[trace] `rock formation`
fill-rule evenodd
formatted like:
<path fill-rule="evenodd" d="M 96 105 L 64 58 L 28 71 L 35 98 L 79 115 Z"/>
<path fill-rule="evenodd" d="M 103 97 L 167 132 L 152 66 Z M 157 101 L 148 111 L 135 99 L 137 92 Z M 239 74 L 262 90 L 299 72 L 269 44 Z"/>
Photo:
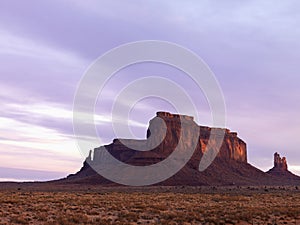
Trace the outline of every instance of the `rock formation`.
<path fill-rule="evenodd" d="M 205 151 L 206 151 L 212 128 L 197 125 L 194 121 L 193 117 L 182 115 L 173 114 L 165 112 L 157 112 L 157 116 L 150 121 L 146 140 L 118 139 L 113 140 L 112 144 L 104 146 L 114 157 L 124 162 L 135 165 L 149 165 L 160 161 L 168 157 L 175 149 L 179 144 L 180 137 L 182 133 L 182 150 L 196 146 L 195 150 L 198 162 Z M 225 135 L 220 151 L 217 157 L 227 160 L 235 160 L 241 162 L 247 163 L 247 156 L 246 143 L 237 137 L 237 133 L 231 132 L 227 129 L 216 128 L 224 131 Z M 102 152 L 103 152 L 103 147 L 95 148 L 93 157 L 89 156 L 87 160 L 94 165 L 100 163 L 104 160 Z M 147 149 L 151 151 L 136 151 L 134 150 Z M 181 125 L 186 124 L 185 128 L 182 132 Z"/>
<path fill-rule="evenodd" d="M 279 154 L 277 153 L 278 152 L 274 153 L 274 168 L 280 170 L 286 171 L 288 170 L 287 166 L 287 162 L 285 157 L 283 157 L 281 158 Z"/>
<path fill-rule="evenodd" d="M 267 172 L 269 174 L 274 175 L 272 176 L 282 177 L 290 179 L 298 179 L 298 176 L 295 175 L 289 171 L 288 170 L 287 161 L 285 157 L 282 157 L 281 159 L 280 154 L 276 153 L 274 153 L 274 167 Z"/>
<path fill-rule="evenodd" d="M 279 154 L 275 153 L 274 158 L 274 168 L 267 173 L 259 170 L 251 165 L 247 161 L 247 152 L 246 143 L 238 137 L 236 132 L 230 132 L 230 130 L 221 128 L 213 128 L 197 125 L 194 121 L 193 117 L 165 112 L 157 112 L 156 116 L 149 123 L 149 127 L 147 131 L 147 138 L 144 140 L 120 139 L 115 139 L 111 144 L 95 148 L 93 152 L 91 151 L 82 168 L 78 173 L 69 176 L 63 181 L 70 182 L 81 182 L 99 184 L 108 184 L 112 183 L 95 172 L 92 167 L 99 165 L 106 162 L 106 158 L 104 152 L 104 148 L 117 159 L 128 164 L 140 166 L 144 166 L 157 163 L 165 159 L 179 146 L 180 150 L 183 154 L 187 149 L 194 148 L 194 153 L 186 165 L 175 175 L 158 185 L 254 185 L 291 184 L 283 178 L 278 179 L 276 174 L 271 171 L 287 171 L 286 158 L 280 158 Z M 220 150 L 212 164 L 203 173 L 198 170 L 200 161 L 207 150 L 209 139 L 212 139 L 213 144 L 209 147 L 215 151 L 218 145 L 218 140 L 221 140 L 220 145 Z M 219 139 L 211 134 L 213 130 L 222 132 L 225 134 L 223 139 Z M 300 178 L 296 176 L 294 177 L 299 184 Z M 148 151 L 137 151 L 145 148 Z"/>

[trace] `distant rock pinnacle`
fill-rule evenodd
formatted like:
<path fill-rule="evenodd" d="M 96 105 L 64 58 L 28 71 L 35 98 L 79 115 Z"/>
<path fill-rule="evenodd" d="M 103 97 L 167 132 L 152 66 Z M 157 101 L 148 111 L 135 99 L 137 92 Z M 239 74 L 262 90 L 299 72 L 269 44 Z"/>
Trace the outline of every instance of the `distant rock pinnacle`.
<path fill-rule="evenodd" d="M 291 180 L 299 180 L 299 177 L 290 172 L 288 169 L 286 157 L 282 157 L 282 158 L 279 156 L 281 155 L 276 152 L 274 154 L 274 167 L 268 171 L 266 172 L 269 174 L 277 177 L 284 178 Z"/>
<path fill-rule="evenodd" d="M 279 170 L 287 171 L 288 170 L 286 158 L 284 157 L 281 158 L 279 154 L 276 152 L 274 155 L 274 168 L 278 169 Z"/>

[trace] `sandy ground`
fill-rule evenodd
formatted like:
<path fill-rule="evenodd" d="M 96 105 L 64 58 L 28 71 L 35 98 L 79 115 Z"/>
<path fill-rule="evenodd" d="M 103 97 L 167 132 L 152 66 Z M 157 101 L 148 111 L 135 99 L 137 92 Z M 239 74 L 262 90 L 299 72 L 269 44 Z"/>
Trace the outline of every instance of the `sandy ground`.
<path fill-rule="evenodd" d="M 62 186 L 11 184 L 0 183 L 0 224 L 187 224 L 300 224 L 300 192 L 297 187 L 151 187 L 141 188 L 82 186 Z"/>

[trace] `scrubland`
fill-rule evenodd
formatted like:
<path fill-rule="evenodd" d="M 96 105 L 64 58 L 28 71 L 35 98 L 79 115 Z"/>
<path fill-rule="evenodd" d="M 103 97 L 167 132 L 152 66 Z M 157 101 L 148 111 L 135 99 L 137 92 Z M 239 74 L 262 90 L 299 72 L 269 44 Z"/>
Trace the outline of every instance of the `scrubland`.
<path fill-rule="evenodd" d="M 0 190 L 0 224 L 187 224 L 300 224 L 300 192 L 296 186 L 288 189 L 272 188 L 245 188 L 241 190 L 237 188 L 233 189 L 189 189 L 184 187 L 179 190 L 162 188 L 150 189 L 119 189 L 108 188 L 104 189 L 99 188 L 74 191 L 60 190 L 54 191 L 17 189 L 5 190 Z"/>

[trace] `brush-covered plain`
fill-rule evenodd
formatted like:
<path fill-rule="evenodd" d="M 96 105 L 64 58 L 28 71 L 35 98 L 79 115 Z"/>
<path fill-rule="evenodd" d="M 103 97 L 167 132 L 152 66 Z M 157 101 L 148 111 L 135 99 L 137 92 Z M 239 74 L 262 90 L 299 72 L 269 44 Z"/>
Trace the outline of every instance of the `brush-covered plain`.
<path fill-rule="evenodd" d="M 0 190 L 0 224 L 123 224 L 243 224 L 300 224 L 300 192 L 297 187 L 282 188 L 278 187 L 251 187 L 217 188 L 160 187 L 141 189 L 111 188 L 92 188 L 68 191 L 64 189 L 59 190 L 27 189 L 22 188 Z"/>

